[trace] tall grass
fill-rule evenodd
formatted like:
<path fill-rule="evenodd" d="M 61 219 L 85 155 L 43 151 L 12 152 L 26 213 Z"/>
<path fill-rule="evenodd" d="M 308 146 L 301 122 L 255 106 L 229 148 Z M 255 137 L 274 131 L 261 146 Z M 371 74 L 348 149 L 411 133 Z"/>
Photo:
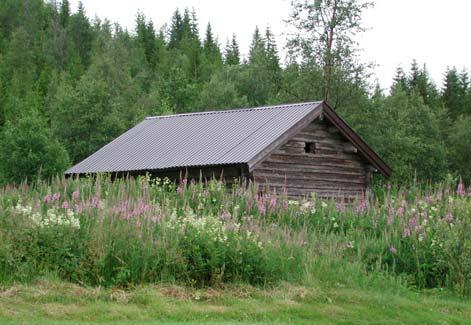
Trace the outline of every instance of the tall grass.
<path fill-rule="evenodd" d="M 320 199 L 314 196 L 301 201 L 290 201 L 283 194 L 259 193 L 256 185 L 235 185 L 228 191 L 222 182 L 212 181 L 203 184 L 183 181 L 178 186 L 166 180 L 153 180 L 146 178 L 111 180 L 103 175 L 96 178 L 68 179 L 59 178 L 47 183 L 4 187 L 0 192 L 0 283 L 27 282 L 51 273 L 65 280 L 87 285 L 126 286 L 145 283 L 178 282 L 190 285 L 216 285 L 226 282 L 240 282 L 258 285 L 270 285 L 280 281 L 301 282 L 318 281 L 349 284 L 373 281 L 377 285 L 394 276 L 417 288 L 447 288 L 463 295 L 471 295 L 471 197 L 460 182 L 457 189 L 452 181 L 424 189 L 417 186 L 406 189 L 383 188 L 373 200 L 362 198 L 350 205 Z"/>

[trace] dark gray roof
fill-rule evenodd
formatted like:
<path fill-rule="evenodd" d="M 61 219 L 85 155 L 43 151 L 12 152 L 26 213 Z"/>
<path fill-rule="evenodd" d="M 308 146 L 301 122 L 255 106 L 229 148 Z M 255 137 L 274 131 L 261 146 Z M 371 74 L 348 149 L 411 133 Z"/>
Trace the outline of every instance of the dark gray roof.
<path fill-rule="evenodd" d="M 322 109 L 322 102 L 310 102 L 305 103 L 242 109 L 153 117 L 149 117 L 102 148 L 81 162 L 67 170 L 65 174 L 75 174 L 105 172 L 115 172 L 166 169 L 170 168 L 247 163 L 269 145 L 281 136 L 309 113 L 317 109 Z"/>

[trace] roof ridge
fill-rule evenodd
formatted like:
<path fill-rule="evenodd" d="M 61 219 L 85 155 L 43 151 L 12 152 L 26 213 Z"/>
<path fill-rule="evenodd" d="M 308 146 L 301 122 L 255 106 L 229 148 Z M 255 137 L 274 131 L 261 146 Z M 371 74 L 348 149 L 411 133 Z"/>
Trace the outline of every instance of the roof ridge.
<path fill-rule="evenodd" d="M 145 120 L 160 119 L 177 117 L 181 117 L 199 115 L 207 115 L 214 114 L 231 113 L 245 111 L 250 111 L 270 109 L 275 109 L 284 107 L 297 106 L 317 104 L 321 103 L 323 101 L 310 101 L 308 102 L 304 102 L 284 104 L 272 105 L 256 107 L 221 110 L 207 111 L 187 113 L 176 114 L 157 116 L 150 116 L 145 118 Z"/>

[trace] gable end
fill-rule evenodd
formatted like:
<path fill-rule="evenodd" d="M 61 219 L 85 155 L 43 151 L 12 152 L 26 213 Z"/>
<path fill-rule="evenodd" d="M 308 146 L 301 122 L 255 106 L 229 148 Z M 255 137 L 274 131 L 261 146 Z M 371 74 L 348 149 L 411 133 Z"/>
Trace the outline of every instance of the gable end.
<path fill-rule="evenodd" d="M 276 150 L 289 141 L 290 138 L 294 136 L 316 119 L 324 120 L 325 119 L 329 121 L 340 133 L 344 137 L 351 143 L 352 150 L 358 151 L 372 166 L 384 176 L 388 178 L 391 176 L 392 170 L 367 143 L 328 105 L 325 101 L 320 106 L 307 115 L 281 136 L 259 153 L 252 159 L 247 164 L 250 172 L 257 168 L 263 161 Z"/>

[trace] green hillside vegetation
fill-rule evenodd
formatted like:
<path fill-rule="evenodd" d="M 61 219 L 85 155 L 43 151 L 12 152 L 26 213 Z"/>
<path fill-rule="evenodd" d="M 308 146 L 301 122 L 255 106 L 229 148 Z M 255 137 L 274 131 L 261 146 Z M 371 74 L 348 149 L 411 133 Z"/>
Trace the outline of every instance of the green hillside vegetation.
<path fill-rule="evenodd" d="M 218 31 L 209 24 L 203 28 L 198 23 L 197 13 L 184 9 L 175 11 L 170 22 L 153 22 L 142 13 L 136 13 L 135 27 L 128 31 L 120 25 L 101 18 L 89 19 L 83 4 L 71 9 L 69 1 L 15 0 L 2 0 L 0 9 L 0 183 L 20 183 L 26 178 L 33 182 L 40 175 L 47 179 L 86 157 L 147 116 L 326 99 L 379 153 L 394 169 L 394 180 L 402 182 L 414 179 L 438 181 L 446 178 L 447 174 L 460 175 L 467 183 L 471 177 L 468 166 L 470 137 L 471 91 L 468 73 L 450 66 L 439 86 L 431 80 L 425 66 L 414 61 L 409 72 L 398 68 L 390 91 L 384 91 L 369 82 L 372 70 L 369 64 L 361 62 L 354 36 L 364 30 L 361 19 L 362 13 L 371 4 L 360 0 L 338 2 L 339 18 L 334 21 L 313 19 L 313 14 L 326 15 L 332 9 L 327 2 L 318 7 L 294 0 L 291 14 L 287 13 L 288 24 L 304 37 L 289 37 L 285 57 L 281 57 L 272 30 L 256 27 L 253 35 L 242 35 L 251 39 L 250 53 L 241 53 L 236 36 L 229 40 L 217 40 Z M 323 26 L 330 23 L 334 26 L 331 33 Z"/>

